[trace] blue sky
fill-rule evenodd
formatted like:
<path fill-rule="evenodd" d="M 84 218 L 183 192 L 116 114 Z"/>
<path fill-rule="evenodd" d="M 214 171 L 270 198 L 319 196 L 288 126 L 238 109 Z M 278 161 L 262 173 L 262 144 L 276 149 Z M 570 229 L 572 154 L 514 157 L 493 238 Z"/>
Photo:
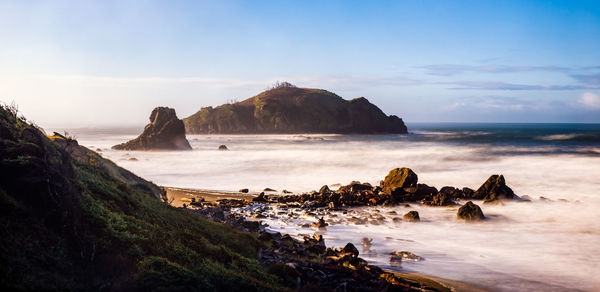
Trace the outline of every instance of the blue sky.
<path fill-rule="evenodd" d="M 278 80 L 286 80 L 299 86 L 328 89 L 347 99 L 364 96 L 390 114 L 395 114 L 411 122 L 600 122 L 600 1 L 168 1 L 0 1 L 0 101 L 17 103 L 26 116 L 45 127 L 65 127 L 143 125 L 153 107 L 159 105 L 174 107 L 182 118 L 203 107 L 251 97 Z"/>

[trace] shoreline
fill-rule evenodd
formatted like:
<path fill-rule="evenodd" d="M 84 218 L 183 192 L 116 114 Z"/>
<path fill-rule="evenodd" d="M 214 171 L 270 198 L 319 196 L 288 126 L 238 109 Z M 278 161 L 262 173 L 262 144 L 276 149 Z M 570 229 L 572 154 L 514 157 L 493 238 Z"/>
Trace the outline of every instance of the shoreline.
<path fill-rule="evenodd" d="M 258 195 L 251 193 L 232 192 L 211 190 L 172 187 L 168 186 L 161 186 L 166 190 L 169 201 L 172 206 L 181 207 L 185 204 L 188 206 L 192 198 L 198 199 L 203 198 L 205 202 L 215 202 L 222 199 L 233 199 L 250 201 Z M 392 273 L 397 276 L 406 279 L 416 281 L 421 283 L 425 283 L 430 286 L 435 287 L 441 291 L 454 291 L 477 292 L 487 292 L 493 290 L 470 283 L 461 282 L 413 272 L 401 272 L 387 269 L 383 269 L 387 272 Z"/>

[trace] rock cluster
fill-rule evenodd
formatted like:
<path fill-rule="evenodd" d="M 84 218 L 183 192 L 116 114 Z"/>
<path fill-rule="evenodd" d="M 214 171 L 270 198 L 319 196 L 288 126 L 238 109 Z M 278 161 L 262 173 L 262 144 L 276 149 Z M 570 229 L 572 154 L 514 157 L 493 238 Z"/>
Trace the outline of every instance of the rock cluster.
<path fill-rule="evenodd" d="M 325 185 L 317 192 L 298 194 L 268 195 L 262 193 L 252 200 L 255 202 L 295 204 L 305 207 L 327 207 L 334 209 L 341 207 L 383 205 L 388 206 L 412 202 L 420 202 L 432 206 L 455 206 L 457 200 L 483 199 L 487 202 L 503 199 L 518 198 L 505 183 L 503 176 L 492 175 L 477 191 L 467 188 L 460 189 L 450 186 L 446 186 L 439 190 L 434 187 L 419 183 L 417 174 L 408 168 L 397 168 L 390 171 L 380 185 L 374 187 L 367 183 L 362 183 L 354 181 L 347 185 L 339 187 L 335 192 Z"/>
<path fill-rule="evenodd" d="M 311 290 L 326 291 L 439 291 L 436 287 L 421 281 L 399 277 L 392 273 L 386 272 L 377 266 L 369 265 L 364 259 L 360 258 L 358 249 L 350 242 L 341 248 L 327 248 L 322 235 L 304 236 L 302 241 L 296 240 L 289 235 L 265 230 L 261 224 L 255 221 L 248 221 L 238 214 L 232 213 L 224 214 L 222 207 L 208 206 L 202 209 L 190 211 L 207 219 L 227 224 L 242 231 L 256 233 L 258 239 L 264 242 L 266 247 L 259 252 L 259 261 L 268 267 L 270 271 L 289 279 L 291 283 L 296 283 L 291 288 L 301 291 Z M 409 252 L 400 252 L 405 254 L 400 254 L 401 259 L 409 260 L 410 255 L 421 258 Z"/>
<path fill-rule="evenodd" d="M 178 119 L 174 109 L 165 107 L 157 107 L 152 112 L 150 116 L 150 123 L 146 125 L 141 135 L 136 138 L 125 143 L 113 146 L 112 149 L 123 150 L 189 150 L 191 147 L 185 136 L 185 128 L 182 120 Z"/>

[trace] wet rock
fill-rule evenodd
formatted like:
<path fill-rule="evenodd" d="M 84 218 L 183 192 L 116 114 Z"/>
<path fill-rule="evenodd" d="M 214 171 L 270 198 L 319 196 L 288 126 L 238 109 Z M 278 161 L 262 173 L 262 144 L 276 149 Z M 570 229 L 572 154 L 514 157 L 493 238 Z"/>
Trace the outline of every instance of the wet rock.
<path fill-rule="evenodd" d="M 390 258 L 390 263 L 393 256 L 397 261 L 413 261 L 415 262 L 424 260 L 425 259 L 411 252 L 405 251 L 398 251 L 390 253 L 391 257 Z"/>
<path fill-rule="evenodd" d="M 413 202 L 420 201 L 430 196 L 437 194 L 438 190 L 434 187 L 429 186 L 425 184 L 417 184 L 416 186 L 412 187 L 405 188 L 405 193 L 402 197 L 402 201 L 409 202 Z"/>
<path fill-rule="evenodd" d="M 326 228 L 329 224 L 325 222 L 324 218 L 322 216 L 319 220 L 311 225 L 312 227 L 322 229 Z"/>
<path fill-rule="evenodd" d="M 359 253 L 358 249 L 351 243 L 347 243 L 340 251 L 340 252 L 345 253 L 351 254 L 354 257 L 358 257 Z"/>
<path fill-rule="evenodd" d="M 253 202 L 266 202 L 268 201 L 264 193 L 265 192 L 261 192 L 258 196 L 252 199 Z"/>
<path fill-rule="evenodd" d="M 136 138 L 125 143 L 113 146 L 112 149 L 123 150 L 190 150 L 191 147 L 185 136 L 185 128 L 182 120 L 178 119 L 174 109 L 166 107 L 156 107 L 152 112 L 150 116 L 150 123 L 146 125 L 141 135 Z"/>
<path fill-rule="evenodd" d="M 365 251 L 370 251 L 370 247 L 371 249 L 373 239 L 371 238 L 363 237 L 361 241 L 362 247 L 364 252 Z"/>
<path fill-rule="evenodd" d="M 450 196 L 445 193 L 440 192 L 434 196 L 433 197 L 431 201 L 426 202 L 426 204 L 433 206 L 450 206 L 455 204 L 450 197 Z"/>
<path fill-rule="evenodd" d="M 473 199 L 483 200 L 487 202 L 496 200 L 507 199 L 511 200 L 514 199 L 515 195 L 511 188 L 506 185 L 503 175 L 491 175 L 488 179 L 473 195 Z"/>
<path fill-rule="evenodd" d="M 389 258 L 389 260 L 390 266 L 395 267 L 402 267 L 402 256 L 394 255 L 396 254 L 391 254 Z"/>
<path fill-rule="evenodd" d="M 485 219 L 485 217 L 480 207 L 470 201 L 463 205 L 465 206 L 460 207 L 457 213 L 457 218 L 462 219 L 469 221 L 477 221 Z"/>
<path fill-rule="evenodd" d="M 441 193 L 445 194 L 453 200 L 463 199 L 464 198 L 463 191 L 457 188 L 449 186 L 443 186 L 439 191 L 439 193 Z"/>
<path fill-rule="evenodd" d="M 248 193 L 249 191 L 249 189 L 245 188 L 241 189 L 238 191 L 241 193 Z"/>
<path fill-rule="evenodd" d="M 331 191 L 327 185 L 324 185 L 320 188 L 319 193 L 321 194 L 330 193 Z"/>
<path fill-rule="evenodd" d="M 218 150 L 222 151 L 226 151 L 229 150 L 227 146 L 225 145 L 220 145 L 218 148 Z"/>
<path fill-rule="evenodd" d="M 356 194 L 361 192 L 362 191 L 370 191 L 372 190 L 372 186 L 370 184 L 366 183 L 362 183 L 355 181 L 354 181 L 349 184 L 350 185 L 342 186 L 339 188 L 338 192 L 343 193 Z"/>
<path fill-rule="evenodd" d="M 420 221 L 419 213 L 416 211 L 410 211 L 404 215 L 403 218 L 405 220 L 411 222 L 416 222 Z"/>
<path fill-rule="evenodd" d="M 416 186 L 418 179 L 418 175 L 408 168 L 397 168 L 390 171 L 381 184 L 382 191 L 389 194 L 393 195 L 397 190 L 405 188 L 410 187 Z"/>
<path fill-rule="evenodd" d="M 475 192 L 473 189 L 466 187 L 465 187 L 462 189 L 463 199 L 473 199 L 473 196 Z"/>

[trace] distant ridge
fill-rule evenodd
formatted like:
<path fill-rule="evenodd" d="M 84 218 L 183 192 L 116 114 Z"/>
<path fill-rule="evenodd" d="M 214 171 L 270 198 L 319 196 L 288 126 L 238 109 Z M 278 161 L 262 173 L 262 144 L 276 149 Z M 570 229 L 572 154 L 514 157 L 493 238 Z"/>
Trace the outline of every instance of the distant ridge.
<path fill-rule="evenodd" d="M 347 100 L 331 92 L 322 89 L 300 88 L 288 83 L 277 83 L 274 87 L 244 101 L 214 107 L 205 107 L 183 120 L 187 134 L 268 134 L 323 133 L 358 134 L 407 133 L 407 129 L 402 119 L 394 115 L 388 116 L 376 106 L 363 97 Z"/>

